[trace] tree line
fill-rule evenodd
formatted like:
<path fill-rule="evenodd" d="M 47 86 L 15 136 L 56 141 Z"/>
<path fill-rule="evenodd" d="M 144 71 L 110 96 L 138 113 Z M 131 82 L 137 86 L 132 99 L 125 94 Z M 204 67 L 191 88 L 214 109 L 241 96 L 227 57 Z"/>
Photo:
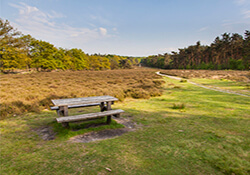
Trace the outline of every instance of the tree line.
<path fill-rule="evenodd" d="M 214 41 L 208 46 L 202 46 L 199 40 L 196 45 L 192 45 L 185 48 L 181 49 L 177 52 L 173 52 L 170 54 L 166 53 L 162 55 L 162 54 L 150 56 L 142 60 L 143 65 L 151 67 L 154 67 L 166 69 L 213 69 L 217 70 L 226 69 L 245 70 L 249 70 L 250 62 L 250 32 L 246 29 L 244 37 L 236 33 L 231 34 L 227 33 L 222 34 L 221 37 L 216 37 Z"/>
<path fill-rule="evenodd" d="M 90 55 L 86 54 L 80 49 L 75 48 L 71 49 L 57 48 L 52 44 L 48 42 L 36 39 L 29 35 L 24 35 L 20 32 L 13 28 L 10 24 L 8 20 L 3 21 L 0 17 L 0 70 L 5 73 L 12 72 L 18 69 L 25 69 L 30 70 L 35 69 L 38 71 L 47 71 L 60 69 L 63 70 L 105 70 L 109 69 L 130 68 L 134 65 L 139 64 L 141 58 L 137 57 L 130 57 L 114 55 L 104 55 L 98 54 Z"/>
<path fill-rule="evenodd" d="M 8 20 L 3 21 L 0 17 L 0 72 L 12 72 L 18 69 L 25 69 L 30 70 L 35 69 L 38 71 L 47 71 L 59 69 L 64 70 L 101 70 L 127 68 L 132 68 L 133 65 L 137 65 L 140 63 L 145 66 L 167 69 L 228 69 L 249 70 L 250 62 L 250 32 L 246 29 L 244 37 L 236 33 L 225 33 L 220 36 L 216 37 L 214 41 L 208 46 L 201 45 L 200 40 L 195 44 L 179 50 L 178 52 L 167 53 L 145 57 L 131 57 L 115 55 L 104 55 L 98 54 L 90 55 L 85 53 L 80 49 L 75 48 L 71 49 L 58 48 L 48 42 L 36 39 L 29 35 L 24 35 L 20 32 L 14 29 L 10 24 Z"/>

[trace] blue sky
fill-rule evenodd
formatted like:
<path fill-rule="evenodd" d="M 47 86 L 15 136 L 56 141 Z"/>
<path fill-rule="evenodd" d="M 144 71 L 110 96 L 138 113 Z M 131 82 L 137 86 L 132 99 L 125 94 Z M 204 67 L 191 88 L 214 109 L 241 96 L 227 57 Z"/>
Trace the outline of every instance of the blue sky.
<path fill-rule="evenodd" d="M 111 54 L 134 56 L 145 56 L 170 52 L 192 45 L 199 41 L 204 45 L 210 44 L 218 36 L 226 32 L 231 33 L 237 33 L 244 35 L 245 30 L 250 30 L 250 0 L 0 0 L 0 15 L 2 19 L 8 19 L 12 25 L 24 34 L 30 34 L 34 37 L 51 43 L 58 47 L 69 48 L 81 48 L 85 53 L 94 54 L 92 53 Z"/>

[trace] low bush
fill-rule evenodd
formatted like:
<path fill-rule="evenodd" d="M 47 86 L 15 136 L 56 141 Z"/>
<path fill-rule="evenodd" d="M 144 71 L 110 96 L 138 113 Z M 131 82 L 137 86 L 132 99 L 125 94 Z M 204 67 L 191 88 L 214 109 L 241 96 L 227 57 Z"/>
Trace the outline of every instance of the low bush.
<path fill-rule="evenodd" d="M 146 99 L 150 98 L 150 93 L 147 91 L 146 90 L 137 88 L 138 89 L 129 89 L 125 91 L 127 97 L 131 97 L 136 99 L 140 99 L 141 98 Z"/>

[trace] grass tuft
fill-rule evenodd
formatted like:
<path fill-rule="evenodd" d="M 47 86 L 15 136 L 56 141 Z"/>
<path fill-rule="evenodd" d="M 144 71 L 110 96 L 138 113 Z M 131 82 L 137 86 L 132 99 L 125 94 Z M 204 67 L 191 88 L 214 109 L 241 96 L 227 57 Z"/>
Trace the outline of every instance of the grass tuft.
<path fill-rule="evenodd" d="M 185 79 L 181 79 L 180 82 L 182 83 L 186 83 L 188 81 Z"/>
<path fill-rule="evenodd" d="M 178 85 L 176 85 L 172 88 L 179 89 L 182 87 Z"/>
<path fill-rule="evenodd" d="M 185 104 L 183 103 L 179 104 L 175 104 L 175 102 L 172 107 L 172 109 L 184 109 L 185 108 Z"/>

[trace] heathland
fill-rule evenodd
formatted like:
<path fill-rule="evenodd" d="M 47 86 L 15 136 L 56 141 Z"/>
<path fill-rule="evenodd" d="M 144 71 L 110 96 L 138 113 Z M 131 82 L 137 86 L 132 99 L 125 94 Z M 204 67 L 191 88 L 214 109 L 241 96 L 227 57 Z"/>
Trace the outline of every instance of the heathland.
<path fill-rule="evenodd" d="M 164 80 L 160 80 L 158 76 L 154 74 L 154 69 L 129 69 L 127 70 L 92 71 L 71 71 L 49 72 L 40 72 L 28 74 L 5 74 L 1 75 L 1 92 L 0 96 L 1 100 L 1 118 L 13 115 L 21 114 L 24 112 L 38 112 L 45 109 L 49 109 L 49 105 L 51 105 L 51 99 L 60 98 L 68 98 L 92 96 L 109 95 L 116 97 L 122 102 L 126 97 L 139 98 L 147 98 L 161 95 L 161 90 L 160 88 Z"/>
<path fill-rule="evenodd" d="M 1 174 L 133 174 L 250 174 L 249 151 L 250 138 L 249 125 L 250 109 L 249 97 L 246 97 L 214 91 L 196 86 L 185 81 L 174 80 L 156 75 L 155 72 L 163 70 L 143 69 L 136 69 L 132 70 L 41 72 L 27 74 L 11 74 L 1 75 L 1 146 Z M 56 112 L 49 110 L 51 98 L 64 98 L 88 96 L 94 96 L 98 95 L 110 95 L 118 97 L 120 101 L 114 104 L 114 109 L 122 109 L 126 112 L 121 117 L 125 120 L 129 120 L 138 126 L 133 130 L 113 139 L 101 140 L 88 143 L 72 142 L 72 137 L 92 133 L 105 132 L 119 128 L 125 127 L 113 120 L 110 125 L 102 125 L 103 120 L 92 121 L 81 124 L 72 124 L 70 129 L 62 128 L 60 124 L 55 122 Z M 203 85 L 229 89 L 238 92 L 249 94 L 249 78 L 247 73 L 239 74 L 234 71 L 223 71 L 216 77 L 212 71 L 202 72 L 192 72 L 193 76 L 197 74 L 206 74 L 206 77 L 191 77 L 189 72 L 175 70 L 173 73 L 203 84 Z M 95 108 L 70 110 L 71 115 L 100 110 Z M 239 78 L 228 79 L 234 75 Z"/>

